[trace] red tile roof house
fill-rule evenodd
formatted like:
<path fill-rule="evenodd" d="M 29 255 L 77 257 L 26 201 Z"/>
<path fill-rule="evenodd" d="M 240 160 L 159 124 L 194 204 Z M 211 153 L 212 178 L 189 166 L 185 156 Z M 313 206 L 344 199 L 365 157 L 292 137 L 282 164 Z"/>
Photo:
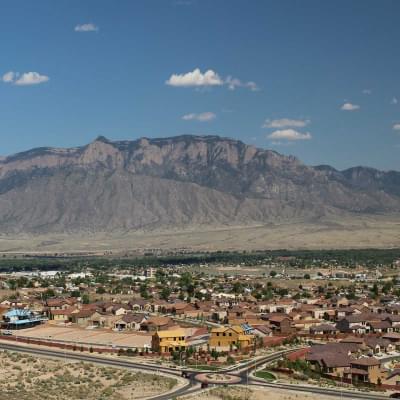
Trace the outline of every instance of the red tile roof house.
<path fill-rule="evenodd" d="M 369 336 L 371 337 L 365 337 L 364 340 L 365 345 L 372 350 L 373 354 L 385 353 L 389 353 L 395 350 L 395 346 L 394 344 L 390 342 L 390 340 L 379 337 Z"/>
<path fill-rule="evenodd" d="M 385 321 L 372 321 L 367 324 L 370 326 L 370 331 L 374 333 L 383 333 L 392 332 L 393 330 L 391 322 L 387 320 L 383 320 Z"/>
<path fill-rule="evenodd" d="M 328 324 L 322 324 L 311 327 L 310 328 L 310 334 L 313 335 L 336 335 L 339 331 L 334 325 Z"/>
<path fill-rule="evenodd" d="M 378 384 L 378 382 L 382 382 L 382 378 L 384 378 L 384 375 L 380 367 L 380 361 L 373 357 L 363 357 L 356 359 L 351 359 L 350 363 L 350 367 L 345 369 L 344 373 L 344 377 L 351 380 L 354 383 L 369 383 Z"/>
<path fill-rule="evenodd" d="M 386 311 L 391 314 L 398 315 L 400 315 L 400 304 L 391 304 L 393 305 L 389 305 L 386 307 Z"/>
<path fill-rule="evenodd" d="M 305 359 L 313 365 L 315 369 L 319 369 L 323 374 L 330 375 L 334 377 L 343 377 L 345 369 L 350 367 L 350 357 L 345 353 L 324 353 L 316 355 L 312 353 L 306 355 Z M 315 367 L 318 365 L 318 368 Z"/>
<path fill-rule="evenodd" d="M 150 308 L 150 304 L 148 300 L 142 299 L 134 299 L 136 300 L 132 300 L 128 303 L 132 310 L 135 311 L 141 311 L 145 310 L 146 305 L 149 305 L 149 309 Z"/>
<path fill-rule="evenodd" d="M 284 315 L 271 315 L 268 319 L 268 320 L 270 324 L 270 328 L 275 332 L 284 335 L 293 333 L 295 329 L 293 325 L 293 322 L 288 316 Z"/>
<path fill-rule="evenodd" d="M 400 348 L 400 333 L 394 332 L 390 333 L 387 333 L 382 336 L 383 339 L 387 339 L 388 340 L 398 349 Z"/>
<path fill-rule="evenodd" d="M 350 367 L 350 354 L 359 354 L 361 346 L 359 344 L 347 343 L 331 343 L 324 345 L 319 345 L 311 346 L 309 353 L 307 354 L 305 358 L 315 369 L 319 369 L 322 373 L 334 376 L 335 377 L 343 377 L 344 369 Z"/>
<path fill-rule="evenodd" d="M 72 312 L 70 316 L 70 318 L 71 322 L 75 323 L 81 326 L 85 327 L 89 325 L 89 321 L 91 316 L 95 313 L 95 310 L 91 309 L 84 309 L 82 310 L 78 310 L 76 313 Z"/>
<path fill-rule="evenodd" d="M 350 306 L 349 307 L 345 307 L 337 308 L 336 311 L 337 318 L 339 319 L 352 315 L 357 315 L 362 314 L 363 311 L 369 311 L 367 310 L 361 310 L 360 307 Z"/>
<path fill-rule="evenodd" d="M 195 307 L 188 308 L 183 311 L 183 316 L 186 318 L 196 318 L 211 319 L 212 313 L 209 309 L 209 307 L 207 306 L 202 307 L 202 305 L 197 303 Z"/>
<path fill-rule="evenodd" d="M 178 302 L 180 303 L 169 304 L 171 305 L 165 307 L 165 311 L 168 313 L 171 313 L 178 316 L 183 316 L 186 312 L 190 311 L 192 312 L 197 311 L 195 307 L 192 304 L 184 302 Z"/>
<path fill-rule="evenodd" d="M 263 338 L 266 337 L 271 337 L 273 333 L 269 326 L 265 325 L 252 325 L 254 329 L 254 334 L 258 336 Z"/>
<path fill-rule="evenodd" d="M 361 334 L 371 332 L 370 322 L 378 322 L 382 321 L 382 315 L 378 314 L 367 313 L 360 313 L 362 314 L 352 315 L 348 316 L 338 321 L 336 325 L 341 332 L 348 333 L 346 332 L 359 333 Z"/>
<path fill-rule="evenodd" d="M 141 323 L 141 330 L 153 332 L 160 330 L 164 330 L 174 325 L 174 323 L 171 318 L 167 317 L 152 317 L 147 320 Z"/>
<path fill-rule="evenodd" d="M 373 357 L 367 357 L 363 356 L 359 357 L 360 352 L 362 349 L 360 345 L 356 343 L 344 343 L 334 343 L 323 345 L 318 345 L 310 347 L 310 352 L 306 356 L 306 360 L 315 367 L 317 365 L 321 372 L 336 378 L 342 378 L 350 380 L 353 382 L 378 384 L 384 376 L 384 372 L 380 369 L 380 361 Z"/>
<path fill-rule="evenodd" d="M 141 324 L 146 321 L 144 314 L 139 314 L 127 313 L 129 314 L 124 314 L 121 318 L 116 320 L 114 323 L 114 328 L 120 330 L 118 331 L 127 330 L 132 330 L 139 331 L 141 328 Z"/>
<path fill-rule="evenodd" d="M 400 369 L 396 369 L 391 372 L 388 375 L 382 382 L 385 386 L 386 385 L 396 386 L 400 388 Z"/>
<path fill-rule="evenodd" d="M 78 310 L 74 307 L 70 307 L 66 309 L 57 309 L 51 310 L 48 312 L 49 320 L 52 321 L 65 322 L 63 323 L 69 322 L 70 318 L 71 315 L 73 311 Z"/>
<path fill-rule="evenodd" d="M 400 332 L 400 315 L 393 315 L 387 314 L 385 320 L 390 322 L 392 327 L 392 331 L 396 332 Z"/>

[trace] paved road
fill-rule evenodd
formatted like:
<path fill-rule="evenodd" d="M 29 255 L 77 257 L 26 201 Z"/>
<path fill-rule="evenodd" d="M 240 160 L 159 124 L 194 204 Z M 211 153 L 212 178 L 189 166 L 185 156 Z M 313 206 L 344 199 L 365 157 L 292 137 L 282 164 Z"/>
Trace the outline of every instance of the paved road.
<path fill-rule="evenodd" d="M 31 354 L 61 358 L 65 358 L 71 360 L 85 361 L 104 365 L 134 369 L 156 373 L 162 372 L 173 377 L 181 376 L 181 372 L 165 367 L 152 366 L 145 364 L 138 363 L 121 360 L 116 360 L 100 357 L 92 356 L 80 353 L 65 353 L 58 351 L 45 349 L 33 348 L 5 343 L 0 343 L 0 349 L 27 353 Z M 190 380 L 188 380 L 186 385 L 166 394 L 152 397 L 152 400 L 169 400 L 174 397 L 189 393 L 200 389 L 197 387 L 193 387 L 194 383 Z"/>
<path fill-rule="evenodd" d="M 377 394 L 373 394 L 365 392 L 354 392 L 346 390 L 332 389 L 315 387 L 303 385 L 295 385 L 276 383 L 260 383 L 251 379 L 250 378 L 249 385 L 251 386 L 262 387 L 266 387 L 276 389 L 280 389 L 303 392 L 308 393 L 312 393 L 329 396 L 334 396 L 337 398 L 358 399 L 367 400 L 387 400 L 390 398 L 387 396 Z"/>
<path fill-rule="evenodd" d="M 334 396 L 338 398 L 374 400 L 388 400 L 388 397 L 382 395 L 358 392 L 354 392 L 346 390 L 324 388 L 302 385 L 295 385 L 280 383 L 264 383 L 247 376 L 250 371 L 263 364 L 281 357 L 285 353 L 291 351 L 281 351 L 255 360 L 245 365 L 237 365 L 225 372 L 242 378 L 241 384 L 248 383 L 250 386 L 271 388 L 279 390 L 292 390 L 308 393 L 312 393 L 330 396 Z M 174 377 L 181 376 L 181 372 L 167 367 L 155 366 L 139 363 L 93 356 L 81 353 L 65 353 L 49 349 L 32 348 L 25 346 L 20 346 L 12 344 L 0 342 L 0 348 L 7 350 L 60 358 L 91 362 L 99 364 L 126 368 L 137 369 L 150 372 L 160 372 Z M 193 377 L 198 372 L 188 371 L 188 379 L 186 385 L 172 392 L 153 397 L 152 400 L 167 400 L 179 396 L 197 393 L 203 390 L 199 384 L 195 383 Z"/>

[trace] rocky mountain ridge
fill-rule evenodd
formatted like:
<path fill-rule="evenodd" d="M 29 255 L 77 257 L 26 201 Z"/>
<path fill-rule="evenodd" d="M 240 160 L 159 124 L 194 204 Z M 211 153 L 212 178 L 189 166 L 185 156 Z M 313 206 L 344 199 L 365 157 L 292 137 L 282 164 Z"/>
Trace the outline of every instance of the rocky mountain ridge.
<path fill-rule="evenodd" d="M 237 140 L 215 136 L 184 136 L 155 139 L 143 138 L 132 141 L 111 141 L 101 136 L 88 145 L 69 149 L 39 148 L 0 159 L 0 230 L 6 233 L 30 233 L 104 231 L 122 231 L 142 229 L 161 229 L 171 227 L 265 224 L 291 220 L 317 220 L 326 216 L 339 217 L 349 214 L 373 214 L 400 213 L 400 173 L 395 171 L 384 172 L 369 168 L 357 167 L 340 171 L 328 166 L 307 167 L 295 157 L 282 155 L 274 151 L 257 148 Z"/>

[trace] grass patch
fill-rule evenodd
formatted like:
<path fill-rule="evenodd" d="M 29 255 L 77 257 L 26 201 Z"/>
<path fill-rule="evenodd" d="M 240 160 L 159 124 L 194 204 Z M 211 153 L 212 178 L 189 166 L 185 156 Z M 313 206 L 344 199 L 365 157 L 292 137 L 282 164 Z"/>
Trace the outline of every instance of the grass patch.
<path fill-rule="evenodd" d="M 254 375 L 259 378 L 261 378 L 268 381 L 272 381 L 276 379 L 276 378 L 271 372 L 264 370 L 262 371 L 256 371 Z"/>

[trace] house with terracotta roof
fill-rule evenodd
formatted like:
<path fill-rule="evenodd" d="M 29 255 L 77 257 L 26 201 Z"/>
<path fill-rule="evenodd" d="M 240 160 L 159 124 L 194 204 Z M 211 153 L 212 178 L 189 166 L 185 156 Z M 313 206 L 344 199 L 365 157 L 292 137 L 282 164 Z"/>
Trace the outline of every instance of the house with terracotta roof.
<path fill-rule="evenodd" d="M 383 379 L 382 382 L 385 385 L 398 386 L 400 389 L 400 369 L 395 369 L 387 374 L 386 378 Z"/>
<path fill-rule="evenodd" d="M 326 324 L 320 324 L 310 327 L 310 334 L 315 335 L 334 335 L 338 333 L 339 332 L 335 325 L 324 323 Z"/>
<path fill-rule="evenodd" d="M 379 360 L 373 357 L 362 357 L 350 360 L 350 367 L 344 370 L 344 377 L 351 380 L 354 383 L 371 383 L 376 384 L 384 378 L 384 375 L 381 370 L 380 365 L 381 364 Z"/>
<path fill-rule="evenodd" d="M 293 324 L 293 322 L 287 315 L 277 314 L 273 314 L 269 316 L 267 320 L 269 321 L 271 329 L 275 332 L 284 335 L 293 333 L 295 328 Z"/>
<path fill-rule="evenodd" d="M 152 332 L 158 331 L 160 330 L 164 330 L 174 325 L 174 323 L 170 317 L 166 317 L 158 316 L 156 317 L 152 317 L 146 320 L 141 323 L 141 330 Z"/>
<path fill-rule="evenodd" d="M 132 330 L 139 331 L 141 327 L 141 324 L 146 321 L 146 318 L 144 314 L 140 314 L 129 313 L 122 315 L 120 318 L 115 320 L 114 325 L 114 329 L 116 329 L 120 331 L 127 330 Z"/>

